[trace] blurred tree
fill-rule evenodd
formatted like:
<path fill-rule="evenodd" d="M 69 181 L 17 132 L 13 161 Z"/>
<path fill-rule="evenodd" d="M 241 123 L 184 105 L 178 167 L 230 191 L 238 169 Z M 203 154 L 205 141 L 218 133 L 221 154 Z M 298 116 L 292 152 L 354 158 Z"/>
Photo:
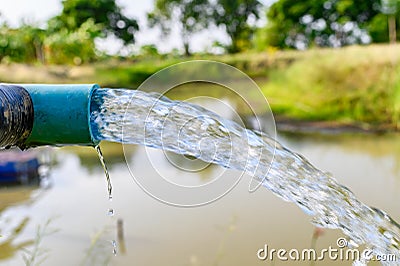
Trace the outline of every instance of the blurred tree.
<path fill-rule="evenodd" d="M 69 30 L 64 28 L 48 36 L 44 42 L 46 62 L 54 64 L 74 64 L 78 65 L 85 62 L 90 62 L 96 59 L 94 38 L 100 34 L 101 30 L 99 24 L 95 24 L 93 19 L 87 19 L 77 30 Z"/>
<path fill-rule="evenodd" d="M 254 47 L 256 51 L 264 51 L 268 48 L 267 41 L 267 35 L 265 31 L 265 28 L 257 28 L 254 34 L 253 43 L 253 49 Z"/>
<path fill-rule="evenodd" d="M 286 0 L 279 0 L 270 7 L 267 13 L 268 23 L 264 33 L 267 34 L 267 41 L 269 45 L 283 48 L 286 47 L 293 47 L 299 49 L 304 49 L 312 45 L 323 46 L 340 47 L 340 46 L 359 43 L 369 43 L 371 38 L 367 30 L 369 25 L 374 18 L 380 14 L 380 0 L 312 0 L 308 1 Z"/>
<path fill-rule="evenodd" d="M 208 24 L 209 15 L 211 14 L 211 8 L 208 0 L 156 0 L 155 3 L 154 10 L 148 14 L 148 22 L 151 27 L 159 26 L 161 29 L 164 35 L 168 34 L 177 23 L 184 47 L 185 55 L 190 55 L 189 39 L 192 34 L 205 28 Z"/>
<path fill-rule="evenodd" d="M 52 32 L 56 32 L 65 28 L 71 31 L 74 31 L 80 28 L 88 19 L 92 19 L 97 26 L 101 28 L 103 36 L 111 34 L 120 39 L 126 44 L 134 43 L 135 40 L 134 35 L 139 29 L 137 21 L 133 19 L 129 18 L 122 14 L 121 7 L 117 5 L 116 0 L 62 0 L 63 9 L 61 14 L 53 18 L 49 22 L 49 30 Z"/>
<path fill-rule="evenodd" d="M 149 45 L 144 45 L 140 47 L 140 53 L 139 51 L 140 56 L 147 57 L 156 57 L 160 56 L 160 54 L 157 48 L 154 44 L 147 44 Z"/>
<path fill-rule="evenodd" d="M 5 21 L 0 27 L 0 61 L 7 60 L 17 62 L 33 63 L 34 61 L 44 62 L 43 43 L 45 36 L 45 31 L 34 26 L 24 24 L 17 29 L 10 28 Z"/>
<path fill-rule="evenodd" d="M 395 43 L 396 41 L 396 12 L 397 14 L 399 8 L 400 2 L 399 0 L 381 0 L 382 9 L 382 13 L 387 15 L 388 17 L 388 31 L 389 39 L 391 43 Z"/>
<path fill-rule="evenodd" d="M 259 8 L 263 5 L 257 0 L 217 0 L 214 9 L 213 18 L 217 26 L 223 25 L 230 39 L 231 43 L 227 50 L 230 53 L 235 53 L 241 51 L 250 47 L 251 42 L 251 38 L 254 32 L 255 28 L 249 24 L 249 19 L 254 21 L 259 18 Z"/>

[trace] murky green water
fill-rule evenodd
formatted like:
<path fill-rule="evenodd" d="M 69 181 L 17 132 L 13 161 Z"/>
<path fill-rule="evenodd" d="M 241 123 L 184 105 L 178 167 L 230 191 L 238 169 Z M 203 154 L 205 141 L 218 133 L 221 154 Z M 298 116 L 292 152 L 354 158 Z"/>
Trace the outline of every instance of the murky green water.
<path fill-rule="evenodd" d="M 116 211 L 112 217 L 106 215 L 110 207 L 103 170 L 93 148 L 55 149 L 54 153 L 58 163 L 50 173 L 51 186 L 47 188 L 1 188 L 0 193 L 0 265 L 24 265 L 22 246 L 31 251 L 36 245 L 40 251 L 48 251 L 45 256 L 36 256 L 43 260 L 42 265 L 310 265 L 310 262 L 281 262 L 259 261 L 256 252 L 266 244 L 271 248 L 301 249 L 310 247 L 314 228 L 309 222 L 309 218 L 294 205 L 284 202 L 265 189 L 259 189 L 253 194 L 248 193 L 249 176 L 245 176 L 229 194 L 212 204 L 196 208 L 176 208 L 158 202 L 142 191 L 130 176 L 121 154 L 120 146 L 107 144 L 103 148 L 105 158 L 108 162 L 113 184 L 113 197 L 112 208 Z M 330 172 L 343 184 L 349 187 L 359 199 L 369 205 L 378 207 L 386 211 L 396 220 L 400 221 L 400 169 L 399 160 L 400 136 L 295 136 L 279 136 L 284 144 L 302 154 L 320 168 Z M 145 167 L 146 150 L 135 146 L 130 149 L 128 158 L 143 176 L 155 174 Z M 205 183 L 212 174 L 222 169 L 212 165 L 203 172 L 186 174 L 179 172 L 179 178 L 193 184 Z M 328 230 L 316 242 L 317 249 L 336 247 L 336 239 L 343 234 L 336 230 Z M 176 171 L 159 150 L 152 153 L 159 166 L 169 171 Z M 38 240 L 36 233 L 39 226 L 43 227 L 50 218 L 47 232 L 56 231 Z M 316 262 L 316 265 L 348 265 L 352 263 L 326 260 Z M 110 239 L 118 239 L 117 256 L 112 254 L 113 246 Z M 236 171 L 228 172 L 236 177 Z M 117 223 L 120 229 L 118 234 Z"/>

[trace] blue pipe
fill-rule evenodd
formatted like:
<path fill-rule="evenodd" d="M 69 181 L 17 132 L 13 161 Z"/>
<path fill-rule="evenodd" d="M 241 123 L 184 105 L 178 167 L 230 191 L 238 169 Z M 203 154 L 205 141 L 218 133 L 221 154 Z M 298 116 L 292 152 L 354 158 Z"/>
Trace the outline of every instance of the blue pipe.
<path fill-rule="evenodd" d="M 19 85 L 0 85 L 0 91 L 6 86 L 8 90 L 15 90 L 18 86 L 26 90 L 30 98 L 33 112 L 33 125 L 27 137 L 21 139 L 17 142 L 2 143 L 0 139 L 1 146 L 18 146 L 22 148 L 33 147 L 43 145 L 53 145 L 57 146 L 68 145 L 85 145 L 94 146 L 99 143 L 93 137 L 90 125 L 90 107 L 92 94 L 99 86 L 95 84 L 46 85 L 41 84 L 21 84 Z"/>

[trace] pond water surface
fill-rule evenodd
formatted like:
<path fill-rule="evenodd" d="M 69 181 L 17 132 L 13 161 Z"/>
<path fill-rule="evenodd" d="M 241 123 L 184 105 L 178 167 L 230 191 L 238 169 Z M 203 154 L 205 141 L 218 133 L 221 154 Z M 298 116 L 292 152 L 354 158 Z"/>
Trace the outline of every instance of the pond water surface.
<path fill-rule="evenodd" d="M 283 201 L 262 187 L 254 193 L 248 193 L 249 176 L 245 176 L 231 192 L 216 202 L 198 208 L 180 208 L 167 205 L 157 201 L 141 190 L 130 175 L 120 145 L 105 143 L 103 149 L 113 183 L 113 202 L 108 200 L 104 173 L 93 148 L 54 148 L 52 153 L 56 162 L 49 174 L 49 185 L 45 187 L 4 187 L 0 189 L 0 265 L 25 265 L 23 257 L 30 259 L 36 246 L 35 259 L 42 265 L 280 265 L 352 265 L 347 261 L 335 261 L 327 259 L 315 262 L 273 261 L 268 260 L 262 261 L 257 258 L 257 251 L 266 245 L 270 248 L 296 249 L 311 248 L 315 227 L 309 222 L 310 218 L 294 205 Z M 279 135 L 279 140 L 288 147 L 302 154 L 319 168 L 332 173 L 340 183 L 350 188 L 360 200 L 369 205 L 385 210 L 396 220 L 400 221 L 400 136 L 392 135 L 379 136 L 373 135 L 296 135 Z M 209 178 L 223 169 L 213 165 L 200 172 L 182 172 L 172 166 L 161 151 L 153 150 L 152 161 L 177 179 L 193 184 L 209 183 Z M 140 174 L 145 176 L 155 174 L 146 167 L 146 151 L 144 147 L 132 146 L 127 152 L 127 158 Z M 316 242 L 316 250 L 331 247 L 337 248 L 336 240 L 344 235 L 336 230 L 324 230 Z M 117 239 L 117 255 L 113 255 L 112 239 Z M 236 171 L 227 171 L 228 176 L 238 177 Z M 106 215 L 110 207 L 116 213 L 112 216 Z M 43 232 L 37 235 L 38 227 Z"/>

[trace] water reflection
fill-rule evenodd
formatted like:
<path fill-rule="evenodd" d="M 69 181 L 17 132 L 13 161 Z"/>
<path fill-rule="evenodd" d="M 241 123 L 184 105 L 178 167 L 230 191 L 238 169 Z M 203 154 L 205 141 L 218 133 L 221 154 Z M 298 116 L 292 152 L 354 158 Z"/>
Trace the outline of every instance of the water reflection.
<path fill-rule="evenodd" d="M 43 223 L 48 217 L 61 216 L 53 223 L 62 230 L 55 235 L 44 239 L 43 246 L 53 248 L 42 265 L 97 265 L 107 263 L 114 265 L 216 265 L 271 265 L 266 262 L 257 261 L 256 251 L 266 244 L 274 248 L 297 249 L 310 248 L 315 229 L 309 222 L 309 218 L 295 207 L 280 200 L 267 191 L 260 189 L 250 195 L 247 191 L 249 179 L 245 177 L 233 191 L 219 201 L 204 207 L 192 209 L 179 209 L 164 205 L 147 196 L 132 180 L 124 163 L 124 155 L 115 153 L 115 163 L 111 165 L 110 173 L 115 191 L 112 205 L 116 212 L 112 219 L 105 214 L 108 206 L 104 176 L 96 154 L 92 148 L 82 148 L 90 153 L 86 157 L 79 151 L 63 148 L 56 151 L 59 163 L 50 174 L 55 184 L 43 194 L 40 187 L 24 187 L 4 188 L 0 190 L 1 231 L 0 244 L 1 262 L 11 265 L 21 265 L 21 244 L 28 245 L 35 239 L 35 225 Z M 387 162 L 397 157 L 395 148 L 400 137 L 377 138 L 373 136 L 302 136 L 280 137 L 292 149 L 300 151 L 318 166 L 332 172 L 344 184 L 354 190 L 359 197 L 370 204 L 387 210 L 395 219 L 399 220 L 400 185 L 398 172 L 393 172 L 393 164 Z M 194 183 L 208 182 L 212 174 L 220 170 L 219 166 L 211 165 L 202 171 L 178 176 Z M 328 230 L 322 235 L 318 234 L 317 248 L 326 248 L 334 245 L 341 232 Z M 139 159 L 148 156 L 144 147 L 133 147 L 132 159 L 136 168 L 141 168 L 143 175 L 151 175 L 150 170 L 146 169 Z M 178 170 L 168 162 L 163 153 L 158 151 L 152 159 L 165 171 Z M 113 150 L 122 150 L 120 145 L 106 144 L 103 148 L 106 161 Z M 116 258 L 112 254 L 110 239 L 116 239 L 118 252 Z M 310 265 L 310 262 L 295 262 L 283 264 L 275 261 L 276 265 Z M 338 265 L 335 261 L 321 261 L 316 265 Z M 85 163 L 95 157 L 97 162 L 91 166 L 91 172 Z M 226 175 L 235 178 L 236 171 L 227 171 Z"/>
<path fill-rule="evenodd" d="M 108 226 L 98 231 L 92 235 L 89 248 L 85 249 L 85 255 L 79 264 L 83 266 L 102 265 L 109 265 L 111 259 L 110 246 L 114 246 L 114 243 L 106 239 L 106 235 L 113 229 Z M 116 248 L 112 247 L 113 253 Z"/>
<path fill-rule="evenodd" d="M 30 217 L 26 215 L 19 217 L 8 217 L 3 215 L 4 211 L 10 208 L 22 206 L 28 206 L 34 204 L 37 199 L 41 196 L 40 192 L 38 195 L 39 186 L 31 186 L 29 187 L 25 186 L 19 187 L 13 186 L 15 187 L 4 187 L 0 189 L 0 260 L 10 259 L 23 249 L 32 245 L 35 241 L 35 237 L 30 237 L 28 240 L 18 241 L 18 239 L 30 222 Z"/>
<path fill-rule="evenodd" d="M 132 156 L 134 156 L 137 147 L 133 145 L 128 146 L 124 147 L 120 144 L 103 141 L 100 145 L 102 151 L 108 168 L 117 168 L 122 166 L 120 165 L 125 163 L 125 155 L 127 160 L 130 160 Z M 79 158 L 80 164 L 90 172 L 88 173 L 93 173 L 93 171 L 98 169 L 99 164 L 100 164 L 98 155 L 93 147 L 70 146 L 72 147 L 63 147 L 62 150 L 68 153 L 73 154 Z M 124 148 L 126 150 L 124 155 Z"/>
<path fill-rule="evenodd" d="M 21 265 L 21 248 L 30 248 L 35 238 L 35 225 L 43 223 L 48 217 L 61 216 L 54 222 L 61 231 L 55 235 L 44 239 L 44 246 L 53 248 L 41 265 L 145 265 L 269 265 L 273 263 L 257 261 L 256 252 L 267 243 L 272 248 L 301 249 L 313 247 L 322 248 L 335 247 L 336 239 L 342 234 L 338 231 L 326 230 L 323 235 L 309 223 L 309 218 L 296 207 L 284 202 L 262 188 L 251 194 L 247 193 L 249 177 L 244 177 L 242 182 L 224 198 L 210 205 L 192 209 L 179 209 L 164 205 L 147 196 L 133 181 L 126 167 L 122 148 L 120 144 L 101 143 L 105 158 L 109 166 L 114 188 L 113 208 L 117 211 L 111 219 L 105 214 L 109 206 L 105 188 L 104 175 L 96 153 L 93 148 L 79 147 L 56 149 L 58 163 L 50 174 L 55 183 L 45 194 L 40 187 L 9 187 L 0 189 L 0 264 Z M 395 135 L 378 136 L 372 135 L 318 135 L 285 134 L 278 137 L 290 148 L 300 152 L 320 168 L 332 172 L 339 181 L 354 191 L 361 200 L 388 211 L 396 220 L 400 220 L 400 184 L 399 155 L 400 137 Z M 200 168 L 205 165 L 191 158 L 170 154 L 155 151 L 151 155 L 153 162 L 165 172 L 172 173 L 173 181 L 189 184 L 203 184 L 211 181 L 213 176 L 223 169 L 214 165 L 209 165 L 202 170 L 182 173 L 169 160 L 190 170 Z M 154 173 L 145 167 L 141 160 L 150 154 L 142 147 L 127 144 L 125 152 L 143 176 L 148 177 Z M 276 261 L 274 265 L 311 265 L 310 262 L 291 262 L 287 263 Z M 242 115 L 244 123 L 250 128 L 254 128 L 254 123 L 249 116 Z M 113 257 L 111 239 L 117 239 L 117 256 Z M 319 261 L 316 265 L 338 265 L 338 261 Z M 235 178 L 237 173 L 233 171 L 226 171 L 227 178 Z M 267 127 L 269 121 L 261 122 L 261 127 Z"/>
<path fill-rule="evenodd" d="M 29 221 L 29 219 L 30 218 L 26 217 L 13 228 L 9 234 L 9 236 L 3 236 L 3 234 L 0 238 L 1 242 L 0 243 L 0 260 L 4 260 L 13 257 L 18 252 L 34 243 L 34 239 L 24 241 L 20 243 L 15 243 L 17 238 L 25 228 Z"/>
<path fill-rule="evenodd" d="M 329 134 L 299 134 L 286 132 L 280 134 L 283 140 L 290 144 L 296 142 L 296 146 L 307 149 L 307 146 L 318 144 L 325 146 L 328 146 L 333 149 L 339 147 L 348 154 L 352 154 L 355 156 L 359 154 L 365 154 L 377 160 L 380 159 L 387 162 L 392 160 L 392 172 L 395 176 L 399 176 L 400 172 L 400 164 L 396 163 L 400 161 L 400 152 L 396 152 L 400 150 L 400 145 L 399 136 L 395 134 L 389 134 L 383 135 L 359 133 L 343 133 L 338 136 Z"/>
<path fill-rule="evenodd" d="M 168 151 L 164 153 L 165 158 L 171 166 L 184 172 L 192 173 L 196 173 L 196 175 L 200 178 L 199 182 L 204 183 L 209 182 L 213 175 L 212 172 L 216 170 L 217 166 L 211 163 L 208 163 L 193 157 L 174 153 Z"/>
<path fill-rule="evenodd" d="M 248 98 L 244 98 L 233 90 L 216 84 L 202 82 L 186 83 L 171 89 L 164 95 L 173 100 L 189 101 L 208 109 L 216 113 L 222 117 L 236 122 L 239 124 L 251 129 L 260 130 L 257 119 L 254 118 L 256 114 L 261 121 L 262 125 L 261 129 L 272 136 L 275 136 L 275 130 L 273 118 L 270 113 L 266 113 L 268 110 L 265 99 L 256 93 L 244 93 Z M 237 88 L 243 85 L 234 83 L 236 84 L 232 88 Z"/>
<path fill-rule="evenodd" d="M 123 219 L 121 218 L 117 220 L 117 238 L 119 246 L 119 251 L 122 255 L 126 254 L 126 246 L 124 232 L 124 226 Z"/>
<path fill-rule="evenodd" d="M 40 165 L 37 152 L 33 151 L 28 151 L 24 152 L 17 149 L 11 149 L 9 150 L 2 150 L 0 153 L 0 185 L 7 185 L 11 184 L 20 185 L 24 185 L 37 184 L 40 180 L 39 169 Z"/>
<path fill-rule="evenodd" d="M 7 209 L 16 208 L 23 206 L 32 206 L 42 196 L 44 191 L 41 187 L 42 180 L 46 179 L 50 171 L 51 167 L 55 165 L 55 160 L 52 158 L 48 149 L 40 149 L 33 151 L 23 151 L 13 149 L 9 150 L 4 150 L 0 152 L 0 249 L 0 260 L 5 260 L 13 257 L 20 251 L 29 247 L 35 243 L 36 239 L 32 237 L 26 240 L 18 240 L 23 232 L 28 226 L 30 222 L 30 216 L 26 215 L 19 217 L 8 217 L 3 214 Z"/>

